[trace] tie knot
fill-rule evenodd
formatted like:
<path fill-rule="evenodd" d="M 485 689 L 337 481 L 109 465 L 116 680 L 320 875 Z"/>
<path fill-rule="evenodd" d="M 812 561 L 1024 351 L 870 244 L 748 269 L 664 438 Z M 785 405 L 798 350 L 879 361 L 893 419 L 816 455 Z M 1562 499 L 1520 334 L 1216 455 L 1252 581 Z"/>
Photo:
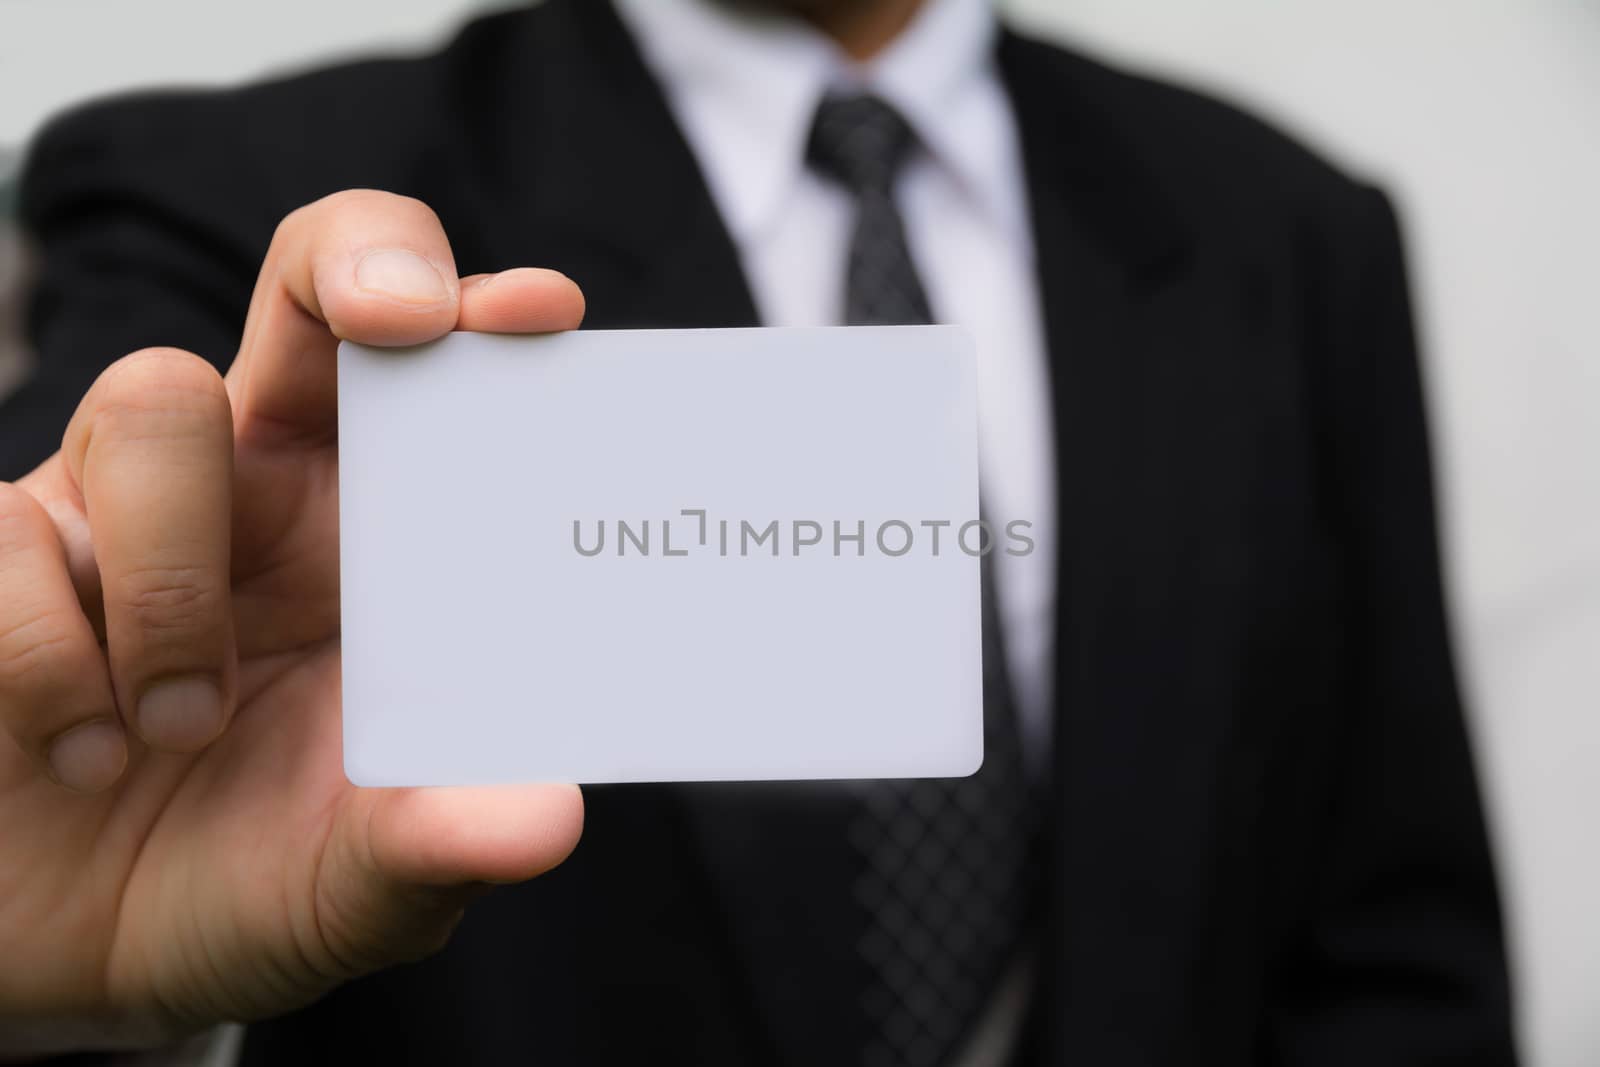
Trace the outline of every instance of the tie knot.
<path fill-rule="evenodd" d="M 828 94 L 819 104 L 812 127 L 807 152 L 808 163 L 822 174 L 844 185 L 857 195 L 868 191 L 889 194 L 897 172 L 915 141 L 915 136 L 906 120 L 889 104 L 876 96 Z"/>

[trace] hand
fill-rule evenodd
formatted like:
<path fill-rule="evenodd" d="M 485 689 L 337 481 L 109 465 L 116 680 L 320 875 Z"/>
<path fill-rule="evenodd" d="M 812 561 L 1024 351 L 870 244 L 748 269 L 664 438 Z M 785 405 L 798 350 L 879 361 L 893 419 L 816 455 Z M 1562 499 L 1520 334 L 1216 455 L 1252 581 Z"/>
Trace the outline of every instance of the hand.
<path fill-rule="evenodd" d="M 341 981 L 439 948 L 469 900 L 487 884 L 529 879 L 560 862 L 576 844 L 583 820 L 580 794 L 574 786 L 395 790 L 356 789 L 341 772 L 335 348 L 340 337 L 377 345 L 415 345 L 452 331 L 537 332 L 576 328 L 584 298 L 565 276 L 538 269 L 459 279 L 443 228 L 424 204 L 386 194 L 347 191 L 299 210 L 280 225 L 257 283 L 239 355 L 224 379 L 198 357 L 174 350 L 139 351 L 108 368 L 81 402 L 58 453 L 17 485 L 0 484 L 0 727 L 0 852 L 0 1056 L 160 1044 L 218 1021 L 269 1017 L 310 1001 Z"/>

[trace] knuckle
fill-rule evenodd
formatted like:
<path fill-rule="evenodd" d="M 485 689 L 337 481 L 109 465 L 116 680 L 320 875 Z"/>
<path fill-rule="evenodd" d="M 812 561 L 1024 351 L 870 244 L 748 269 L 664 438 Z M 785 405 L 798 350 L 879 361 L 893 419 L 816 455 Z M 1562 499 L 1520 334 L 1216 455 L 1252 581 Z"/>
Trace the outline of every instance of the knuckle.
<path fill-rule="evenodd" d="M 48 519 L 43 513 L 41 505 L 27 492 L 11 483 L 0 482 L 0 561 L 16 551 L 32 547 L 37 542 Z"/>
<path fill-rule="evenodd" d="M 22 506 L 25 499 L 31 499 L 30 495 L 14 483 L 7 481 L 0 481 L 0 516 L 15 513 Z"/>
<path fill-rule="evenodd" d="M 283 226 L 298 225 L 306 221 L 308 217 L 332 217 L 338 219 L 379 214 L 402 217 L 411 221 L 437 225 L 439 221 L 437 214 L 426 202 L 416 198 L 376 189 L 356 188 L 335 192 L 314 203 L 298 209 L 285 219 Z"/>
<path fill-rule="evenodd" d="M 71 660 L 75 645 L 72 626 L 61 612 L 34 610 L 0 624 L 0 677 L 8 689 L 48 687 L 61 679 L 63 665 Z"/>
<path fill-rule="evenodd" d="M 101 375 L 102 397 L 96 412 L 96 424 L 137 432 L 143 428 L 171 428 L 171 420 L 187 421 L 197 426 L 225 426 L 231 419 L 231 410 L 224 382 L 217 370 L 202 358 L 180 350 L 159 348 L 138 351 L 117 362 Z"/>
<path fill-rule="evenodd" d="M 315 205 L 309 204 L 290 211 L 277 223 L 271 240 L 269 244 L 269 256 L 271 250 L 279 248 L 287 242 L 292 234 L 303 226 L 305 218 Z"/>
<path fill-rule="evenodd" d="M 183 350 L 172 348 L 147 348 L 130 354 L 111 366 L 103 375 L 105 382 L 119 394 L 127 393 L 134 402 L 146 398 L 171 397 L 213 407 L 226 403 L 227 395 L 221 374 L 203 358 Z"/>
<path fill-rule="evenodd" d="M 150 638 L 183 637 L 215 624 L 220 612 L 222 595 L 219 583 L 206 569 L 194 566 L 157 566 L 135 569 L 118 577 L 115 601 L 128 615 L 132 624 Z"/>
<path fill-rule="evenodd" d="M 393 196 L 393 208 L 397 211 L 410 215 L 417 223 L 431 226 L 442 230 L 442 222 L 433 208 L 422 200 L 410 197 L 400 196 Z"/>

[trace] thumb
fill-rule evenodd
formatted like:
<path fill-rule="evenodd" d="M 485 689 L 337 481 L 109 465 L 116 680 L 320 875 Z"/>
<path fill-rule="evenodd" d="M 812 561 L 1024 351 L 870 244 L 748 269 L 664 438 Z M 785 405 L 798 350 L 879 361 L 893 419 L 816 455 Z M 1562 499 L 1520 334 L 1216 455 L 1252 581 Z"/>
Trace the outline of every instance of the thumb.
<path fill-rule="evenodd" d="M 430 954 L 442 947 L 468 903 L 483 891 L 485 884 L 506 884 L 530 879 L 561 863 L 576 846 L 583 826 L 583 799 L 576 785 L 359 790 L 334 831 L 319 877 L 319 923 L 328 953 L 354 975 Z"/>

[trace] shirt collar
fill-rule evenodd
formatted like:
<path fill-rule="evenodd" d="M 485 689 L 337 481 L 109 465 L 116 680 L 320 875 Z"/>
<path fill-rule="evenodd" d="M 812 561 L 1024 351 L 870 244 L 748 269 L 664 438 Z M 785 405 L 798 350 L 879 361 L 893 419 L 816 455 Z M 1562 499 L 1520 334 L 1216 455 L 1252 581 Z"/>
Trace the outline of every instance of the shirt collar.
<path fill-rule="evenodd" d="M 895 41 L 868 65 L 853 64 L 826 36 L 794 17 L 712 0 L 615 0 L 616 6 L 666 92 L 736 242 L 756 239 L 779 215 L 805 165 L 805 147 L 816 105 L 830 87 L 872 90 L 901 111 L 928 152 L 1001 226 L 1019 224 L 1009 205 L 1003 131 L 987 119 L 998 85 L 993 58 L 996 23 L 988 0 L 929 0 Z"/>

